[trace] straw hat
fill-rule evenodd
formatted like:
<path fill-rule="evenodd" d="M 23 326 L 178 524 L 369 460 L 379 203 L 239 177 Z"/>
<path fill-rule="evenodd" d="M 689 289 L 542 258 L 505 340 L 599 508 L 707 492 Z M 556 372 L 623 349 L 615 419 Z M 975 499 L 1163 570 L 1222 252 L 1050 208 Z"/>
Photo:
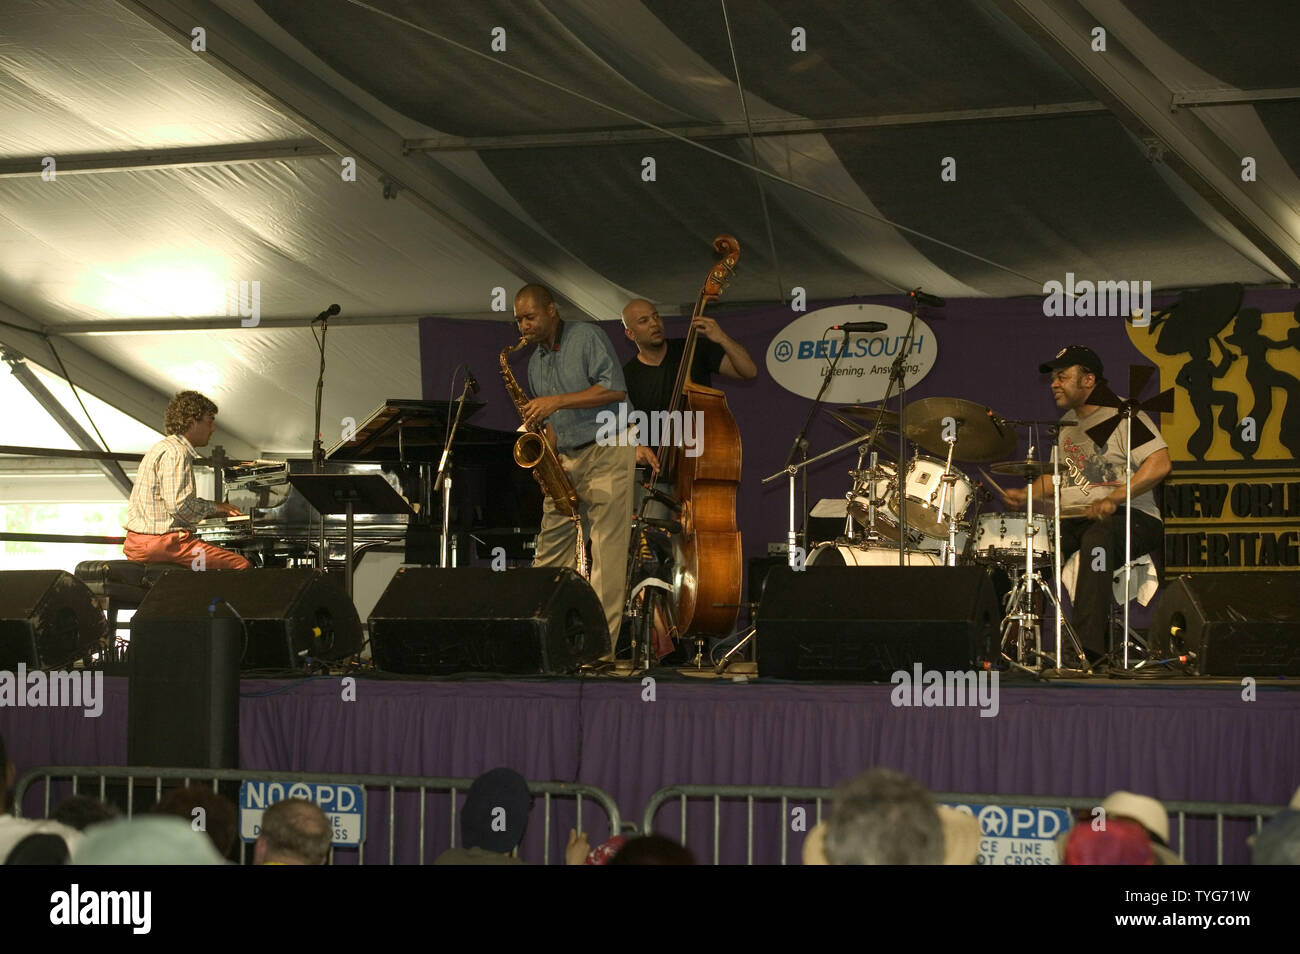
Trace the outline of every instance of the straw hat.
<path fill-rule="evenodd" d="M 1131 819 L 1140 823 L 1152 837 L 1158 840 L 1160 844 L 1167 846 L 1169 839 L 1169 829 L 1168 816 L 1161 802 L 1153 798 L 1124 791 L 1116 791 L 1107 796 L 1101 804 L 1107 818 L 1114 817 Z"/>

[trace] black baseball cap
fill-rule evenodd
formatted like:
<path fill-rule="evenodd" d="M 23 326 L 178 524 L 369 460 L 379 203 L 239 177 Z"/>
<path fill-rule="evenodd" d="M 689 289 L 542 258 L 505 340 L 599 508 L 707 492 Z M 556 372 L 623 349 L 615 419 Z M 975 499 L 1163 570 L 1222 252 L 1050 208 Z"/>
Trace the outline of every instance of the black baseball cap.
<path fill-rule="evenodd" d="M 1103 373 L 1103 364 L 1098 355 L 1092 349 L 1082 346 L 1072 345 L 1064 348 L 1050 361 L 1043 363 L 1038 367 L 1041 374 L 1076 365 L 1099 376 Z"/>

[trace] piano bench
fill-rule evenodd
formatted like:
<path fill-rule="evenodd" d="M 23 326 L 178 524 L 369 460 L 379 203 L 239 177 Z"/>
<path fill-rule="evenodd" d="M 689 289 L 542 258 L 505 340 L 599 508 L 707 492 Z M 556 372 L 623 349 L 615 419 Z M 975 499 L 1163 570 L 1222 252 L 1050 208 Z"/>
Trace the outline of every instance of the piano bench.
<path fill-rule="evenodd" d="M 123 609 L 137 609 L 154 583 L 163 575 L 174 570 L 189 570 L 184 565 L 165 563 L 146 563 L 122 559 L 81 561 L 75 568 L 74 575 L 86 585 L 93 595 L 106 601 L 106 613 L 110 638 L 116 638 L 118 612 Z"/>

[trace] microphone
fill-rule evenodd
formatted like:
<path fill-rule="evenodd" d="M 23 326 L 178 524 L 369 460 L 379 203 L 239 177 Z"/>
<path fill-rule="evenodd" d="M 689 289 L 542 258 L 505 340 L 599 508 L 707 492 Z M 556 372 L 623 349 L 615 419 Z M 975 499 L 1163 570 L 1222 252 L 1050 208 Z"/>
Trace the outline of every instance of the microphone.
<path fill-rule="evenodd" d="M 473 374 L 468 365 L 466 365 L 465 368 L 467 386 L 471 389 L 471 393 L 476 394 L 480 393 L 480 386 Z"/>
<path fill-rule="evenodd" d="M 643 485 L 643 489 L 650 497 L 668 508 L 675 513 L 680 513 L 682 509 L 682 505 L 672 498 L 649 486 Z"/>
<path fill-rule="evenodd" d="M 319 314 L 314 321 L 325 321 L 329 317 L 338 315 L 341 310 L 340 306 L 337 304 L 331 304 L 327 309 Z"/>
<path fill-rule="evenodd" d="M 671 534 L 681 534 L 683 531 L 682 523 L 672 520 L 663 520 L 651 518 L 642 518 L 642 522 L 648 527 Z"/>
<path fill-rule="evenodd" d="M 909 292 L 909 297 L 913 299 L 918 303 L 932 307 L 943 307 L 946 303 L 945 299 L 922 292 L 919 288 Z"/>
<path fill-rule="evenodd" d="M 986 410 L 987 415 L 1000 438 L 1003 436 L 1003 432 L 999 424 L 998 416 L 991 410 Z"/>
<path fill-rule="evenodd" d="M 860 332 L 861 333 L 870 333 L 884 331 L 888 329 L 888 323 L 877 321 L 869 321 L 867 322 L 853 322 L 832 326 L 832 330 L 850 333 Z"/>

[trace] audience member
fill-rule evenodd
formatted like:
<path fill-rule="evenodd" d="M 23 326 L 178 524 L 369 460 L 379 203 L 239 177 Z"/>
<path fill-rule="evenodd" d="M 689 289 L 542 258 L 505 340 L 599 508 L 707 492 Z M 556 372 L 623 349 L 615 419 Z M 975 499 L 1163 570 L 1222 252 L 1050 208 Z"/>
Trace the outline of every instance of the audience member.
<path fill-rule="evenodd" d="M 168 815 L 147 814 L 128 819 L 120 819 L 92 826 L 72 853 L 72 864 L 77 865 L 219 865 L 224 863 L 210 839 L 181 819 Z"/>
<path fill-rule="evenodd" d="M 1251 863 L 1255 865 L 1300 865 L 1300 810 L 1288 808 L 1273 816 L 1252 839 L 1251 846 L 1252 852 Z"/>
<path fill-rule="evenodd" d="M 83 833 L 89 826 L 114 819 L 120 816 L 120 812 L 116 806 L 87 795 L 76 795 L 68 798 L 55 807 L 50 816 L 54 820 Z"/>
<path fill-rule="evenodd" d="M 696 861 L 688 849 L 669 839 L 656 835 L 649 835 L 629 839 L 613 856 L 608 865 L 670 866 L 695 865 Z"/>
<path fill-rule="evenodd" d="M 524 778 L 509 768 L 495 768 L 481 775 L 472 783 L 461 811 L 461 846 L 446 850 L 434 860 L 434 865 L 455 865 L 524 864 L 522 860 L 510 854 L 523 839 L 531 806 L 531 796 Z"/>
<path fill-rule="evenodd" d="M 0 791 L 0 861 L 5 861 L 13 848 L 26 837 L 33 834 L 53 834 L 62 838 L 70 852 L 75 851 L 82 836 L 78 831 L 51 819 L 38 819 L 18 818 L 10 813 L 10 792 L 16 780 L 16 767 L 8 759 L 3 736 L 0 736 L 0 775 L 4 784 Z"/>
<path fill-rule="evenodd" d="M 825 829 L 824 854 L 829 863 L 837 865 L 865 865 L 940 864 L 944 861 L 943 827 L 934 803 L 927 790 L 916 781 L 901 773 L 884 768 L 872 770 L 836 785 L 832 809 Z"/>
<path fill-rule="evenodd" d="M 817 824 L 807 834 L 803 842 L 801 850 L 802 861 L 803 865 L 829 865 L 825 852 L 826 820 Z"/>
<path fill-rule="evenodd" d="M 173 815 L 187 821 L 195 831 L 204 831 L 223 858 L 229 859 L 238 834 L 237 809 L 229 799 L 208 787 L 200 785 L 187 785 L 167 791 L 162 798 L 151 810 L 155 814 Z"/>
<path fill-rule="evenodd" d="M 615 835 L 593 848 L 582 863 L 588 865 L 608 865 L 621 848 L 626 845 L 628 838 L 622 835 Z"/>
<path fill-rule="evenodd" d="M 1067 865 L 1152 865 L 1156 863 L 1150 838 L 1140 823 L 1124 818 L 1114 818 L 1107 816 L 1105 827 L 1096 827 L 1088 820 L 1081 821 L 1073 826 L 1066 837 L 1062 862 Z"/>
<path fill-rule="evenodd" d="M 254 848 L 254 863 L 258 865 L 322 865 L 326 863 L 333 835 L 332 826 L 322 810 L 313 802 L 300 798 L 289 798 L 276 803 L 267 808 L 263 815 L 260 832 Z"/>
<path fill-rule="evenodd" d="M 42 833 L 34 833 L 26 836 L 13 847 L 4 861 L 5 865 L 21 865 L 52 866 L 63 865 L 68 862 L 70 854 L 66 841 L 57 835 Z"/>
<path fill-rule="evenodd" d="M 1158 799 L 1121 790 L 1109 794 L 1101 804 L 1108 824 L 1114 818 L 1127 819 L 1138 823 L 1149 836 L 1155 865 L 1180 865 L 1184 863 L 1177 854 L 1168 848 L 1169 830 L 1168 814 Z"/>
<path fill-rule="evenodd" d="M 972 865 L 977 864 L 981 834 L 980 822 L 970 812 L 963 812 L 945 805 L 938 805 L 937 810 L 940 818 L 943 835 L 944 849 L 943 865 Z"/>

